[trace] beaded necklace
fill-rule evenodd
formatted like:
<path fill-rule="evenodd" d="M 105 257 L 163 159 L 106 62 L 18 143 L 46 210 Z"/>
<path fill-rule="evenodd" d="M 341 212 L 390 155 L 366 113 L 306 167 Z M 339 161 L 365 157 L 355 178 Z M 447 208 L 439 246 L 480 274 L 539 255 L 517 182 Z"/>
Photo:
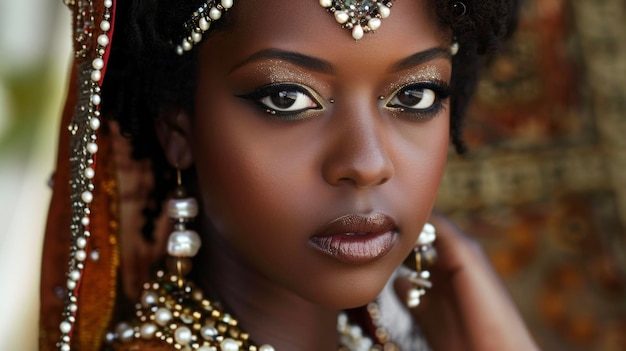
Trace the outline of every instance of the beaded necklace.
<path fill-rule="evenodd" d="M 276 351 L 271 345 L 257 345 L 251 339 L 249 334 L 240 328 L 238 320 L 223 310 L 219 303 L 208 300 L 199 287 L 189 280 L 181 280 L 174 274 L 159 270 L 152 281 L 144 284 L 140 300 L 135 306 L 135 319 L 133 323 L 121 322 L 116 325 L 113 331 L 109 332 L 106 338 L 109 343 L 129 343 L 136 339 L 151 340 L 159 340 L 173 346 L 177 350 L 192 351 Z M 337 329 L 339 334 L 339 351 L 399 351 L 398 347 L 390 341 L 387 332 L 380 326 L 378 305 L 371 303 L 367 307 L 368 314 L 376 330 L 376 336 L 383 344 L 376 343 L 359 325 L 350 322 L 347 314 L 343 312 L 338 315 Z"/>

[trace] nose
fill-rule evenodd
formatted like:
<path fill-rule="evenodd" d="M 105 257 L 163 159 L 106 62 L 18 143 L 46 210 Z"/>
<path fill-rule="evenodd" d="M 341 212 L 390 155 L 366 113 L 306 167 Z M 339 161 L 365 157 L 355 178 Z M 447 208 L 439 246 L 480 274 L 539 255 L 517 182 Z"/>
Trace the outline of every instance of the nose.
<path fill-rule="evenodd" d="M 394 166 L 388 148 L 389 137 L 382 122 L 374 118 L 369 113 L 369 116 L 363 115 L 345 119 L 333 125 L 332 140 L 329 140 L 329 147 L 323 165 L 322 174 L 327 183 L 336 186 L 347 184 L 360 188 L 370 187 L 384 184 L 391 179 L 394 173 Z"/>

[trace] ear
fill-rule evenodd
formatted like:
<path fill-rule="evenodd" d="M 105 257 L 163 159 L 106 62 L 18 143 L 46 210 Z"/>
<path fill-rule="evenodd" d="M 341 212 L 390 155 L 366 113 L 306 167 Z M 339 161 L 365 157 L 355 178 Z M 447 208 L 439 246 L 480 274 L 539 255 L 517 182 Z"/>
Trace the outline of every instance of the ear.
<path fill-rule="evenodd" d="M 161 115 L 155 123 L 156 134 L 165 153 L 166 158 L 171 165 L 180 169 L 185 169 L 190 167 L 193 162 L 192 146 L 191 120 L 189 114 L 183 110 L 170 110 Z"/>

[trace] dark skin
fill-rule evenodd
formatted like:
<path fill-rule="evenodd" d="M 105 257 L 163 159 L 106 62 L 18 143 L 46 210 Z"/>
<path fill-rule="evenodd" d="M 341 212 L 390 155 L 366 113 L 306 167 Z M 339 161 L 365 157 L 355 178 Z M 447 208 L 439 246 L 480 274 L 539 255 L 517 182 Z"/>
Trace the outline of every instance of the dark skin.
<path fill-rule="evenodd" d="M 182 112 L 164 115 L 158 131 L 171 165 L 185 168 L 195 163 L 205 222 L 212 224 L 204 233 L 200 284 L 208 294 L 223 302 L 258 343 L 270 343 L 278 350 L 335 350 L 337 346 L 336 318 L 339 310 L 362 305 L 374 300 L 395 269 L 410 252 L 431 211 L 446 160 L 449 129 L 449 101 L 443 92 L 451 77 L 450 32 L 438 24 L 436 15 L 421 1 L 399 1 L 375 35 L 367 35 L 357 43 L 314 1 L 277 0 L 272 2 L 250 1 L 238 3 L 232 13 L 232 27 L 209 37 L 201 46 L 195 117 Z M 437 350 L 532 350 L 532 342 L 519 317 L 479 253 L 472 251 L 473 244 L 447 225 L 442 225 L 438 247 L 442 252 L 441 261 L 433 272 L 436 287 L 415 314 Z M 344 262 L 313 248 L 309 239 L 325 224 L 345 214 L 385 213 L 395 224 L 392 248 L 367 263 Z M 422 102 L 397 98 L 407 91 L 425 93 Z M 501 340 L 492 341 L 495 328 L 508 330 Z M 287 105 L 275 97 L 285 92 L 294 99 Z M 442 323 L 435 324 L 423 316 L 441 315 Z M 489 307 L 477 302 L 480 296 L 491 296 Z M 398 281 L 398 292 L 403 295 L 406 285 Z M 270 91 L 259 89 L 269 85 L 281 87 Z M 453 336 L 454 344 L 445 343 Z"/>

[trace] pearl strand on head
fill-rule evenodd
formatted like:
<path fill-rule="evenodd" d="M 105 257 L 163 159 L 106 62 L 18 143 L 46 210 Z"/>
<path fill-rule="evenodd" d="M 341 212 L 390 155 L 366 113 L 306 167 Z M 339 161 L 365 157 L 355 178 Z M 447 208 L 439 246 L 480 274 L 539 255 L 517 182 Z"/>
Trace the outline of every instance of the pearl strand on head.
<path fill-rule="evenodd" d="M 91 234 L 89 229 L 91 211 L 90 206 L 94 198 L 94 184 L 96 155 L 98 151 L 97 132 L 101 125 L 100 114 L 102 70 L 104 66 L 104 57 L 110 42 L 110 36 L 113 0 L 103 0 L 104 12 L 98 27 L 102 33 L 96 38 L 95 59 L 79 68 L 79 94 L 77 108 L 68 129 L 71 135 L 71 155 L 70 159 L 71 171 L 70 185 L 72 193 L 71 244 L 69 252 L 65 299 L 62 320 L 59 326 L 61 334 L 58 346 L 60 351 L 70 351 L 78 307 L 78 293 L 88 251 L 88 240 Z M 76 24 L 82 28 L 75 36 L 75 54 L 78 59 L 86 57 L 93 33 L 94 13 L 93 1 L 65 0 L 65 4 L 75 8 Z M 95 251 L 91 254 L 92 259 L 97 259 L 98 255 Z"/>

